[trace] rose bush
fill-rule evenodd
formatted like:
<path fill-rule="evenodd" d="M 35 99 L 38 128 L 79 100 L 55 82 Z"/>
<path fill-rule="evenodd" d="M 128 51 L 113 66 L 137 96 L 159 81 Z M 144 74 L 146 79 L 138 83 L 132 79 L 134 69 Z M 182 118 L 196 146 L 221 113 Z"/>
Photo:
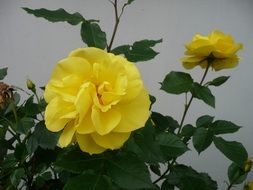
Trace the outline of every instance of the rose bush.
<path fill-rule="evenodd" d="M 232 190 L 237 186 L 249 190 L 253 190 L 252 179 L 247 178 L 252 166 L 251 156 L 240 141 L 225 139 L 229 134 L 237 132 L 242 127 L 230 121 L 217 119 L 214 113 L 210 114 L 199 112 L 195 113 L 196 120 L 188 121 L 187 117 L 192 103 L 197 99 L 215 109 L 217 101 L 212 89 L 222 85 L 228 80 L 230 76 L 207 77 L 210 67 L 216 71 L 227 68 L 235 67 L 238 63 L 237 51 L 242 48 L 242 44 L 234 42 L 233 37 L 218 31 L 213 31 L 207 36 L 195 35 L 192 41 L 186 45 L 186 56 L 183 60 L 183 65 L 188 69 L 199 65 L 203 68 L 201 80 L 196 80 L 190 73 L 179 71 L 170 71 L 160 83 L 164 93 L 184 96 L 184 107 L 181 117 L 177 113 L 177 119 L 169 115 L 154 111 L 150 104 L 152 99 L 152 105 L 156 103 L 156 97 L 149 95 L 144 86 L 135 63 L 151 60 L 158 54 L 153 47 L 163 41 L 145 39 L 114 47 L 113 43 L 121 17 L 126 7 L 135 0 L 110 0 L 115 12 L 115 23 L 111 38 L 101 29 L 97 19 L 86 19 L 78 12 L 70 13 L 61 8 L 56 10 L 22 8 L 28 13 L 37 17 L 41 17 L 51 22 L 66 22 L 74 26 L 80 26 L 81 39 L 89 47 L 74 50 L 64 59 L 58 62 L 52 73 L 51 78 L 45 88 L 44 96 L 40 97 L 35 84 L 29 78 L 26 83 L 28 92 L 14 85 L 7 84 L 3 80 L 7 75 L 7 67 L 0 69 L 0 190 L 78 190 L 82 189 L 103 190 L 141 190 L 145 189 L 156 190 L 175 189 L 186 190 L 216 190 L 221 189 Z M 214 173 L 210 176 L 205 170 L 197 171 L 181 158 L 189 152 L 203 154 L 210 146 L 214 147 L 230 161 L 227 171 L 227 177 L 223 179 Z M 161 103 L 165 104 L 167 100 L 163 99 Z M 228 187 L 223 187 L 224 181 Z M 168 106 L 170 110 L 174 107 Z"/>
<path fill-rule="evenodd" d="M 124 58 L 120 56 L 116 56 L 112 54 L 96 48 L 81 48 L 75 50 L 66 58 L 60 61 L 55 67 L 50 80 L 46 87 L 44 96 L 48 105 L 45 112 L 45 119 L 46 127 L 51 131 L 55 132 L 63 130 L 59 140 L 59 146 L 65 147 L 76 140 L 82 150 L 91 154 L 100 153 L 108 149 L 119 149 L 129 137 L 132 131 L 144 126 L 149 114 L 150 100 L 147 92 L 140 77 L 140 73 L 135 65 Z"/>
<path fill-rule="evenodd" d="M 232 36 L 225 34 L 220 31 L 216 30 L 205 36 L 197 34 L 193 37 L 192 41 L 185 45 L 186 49 L 187 49 L 185 53 L 186 57 L 182 58 L 183 66 L 187 69 L 191 69 L 198 65 L 202 67 L 202 68 L 206 68 L 208 64 L 208 59 L 212 60 L 211 66 L 216 72 L 222 69 L 233 68 L 237 66 L 239 58 L 236 54 L 238 50 L 242 49 L 243 45 L 240 43 L 235 43 Z"/>

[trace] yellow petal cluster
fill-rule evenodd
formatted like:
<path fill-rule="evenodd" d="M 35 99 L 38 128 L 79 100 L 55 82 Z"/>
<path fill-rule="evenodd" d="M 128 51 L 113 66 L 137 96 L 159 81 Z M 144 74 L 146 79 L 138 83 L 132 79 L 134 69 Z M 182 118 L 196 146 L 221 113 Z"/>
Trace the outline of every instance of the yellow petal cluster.
<path fill-rule="evenodd" d="M 48 104 L 45 111 L 45 123 L 48 130 L 55 132 L 62 131 L 59 140 L 59 146 L 65 147 L 74 142 L 77 141 L 82 151 L 92 154 L 97 154 L 109 149 L 119 149 L 129 137 L 131 132 L 144 126 L 150 114 L 149 108 L 150 104 L 149 95 L 145 89 L 138 70 L 136 66 L 122 57 L 104 51 L 96 48 L 80 48 L 71 52 L 68 57 L 58 62 L 52 73 L 51 79 L 46 86 L 44 97 Z"/>
<path fill-rule="evenodd" d="M 208 64 L 208 60 L 211 60 L 211 66 L 216 72 L 222 69 L 233 68 L 237 66 L 239 59 L 237 55 L 236 56 L 237 51 L 243 48 L 243 45 L 240 43 L 235 43 L 233 38 L 231 35 L 225 34 L 220 31 L 216 30 L 205 36 L 197 34 L 193 37 L 192 41 L 185 45 L 186 49 L 185 56 L 186 57 L 182 58 L 183 66 L 187 69 L 191 69 L 198 65 L 202 68 L 206 68 Z"/>

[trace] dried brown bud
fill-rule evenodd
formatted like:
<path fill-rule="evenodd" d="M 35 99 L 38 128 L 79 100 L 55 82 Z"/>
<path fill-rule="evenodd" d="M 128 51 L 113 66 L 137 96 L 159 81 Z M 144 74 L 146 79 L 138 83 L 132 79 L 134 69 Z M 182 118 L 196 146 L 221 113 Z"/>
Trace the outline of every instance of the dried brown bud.
<path fill-rule="evenodd" d="M 13 88 L 10 86 L 2 82 L 0 82 L 0 107 L 2 110 L 5 106 L 8 100 L 9 99 L 13 97 Z"/>

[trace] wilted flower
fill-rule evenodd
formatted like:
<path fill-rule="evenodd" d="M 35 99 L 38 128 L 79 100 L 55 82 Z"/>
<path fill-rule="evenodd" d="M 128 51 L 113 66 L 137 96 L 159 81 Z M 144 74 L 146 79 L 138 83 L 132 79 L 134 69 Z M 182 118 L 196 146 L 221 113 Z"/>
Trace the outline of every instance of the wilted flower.
<path fill-rule="evenodd" d="M 209 61 L 211 67 L 216 71 L 223 69 L 232 68 L 237 67 L 239 58 L 236 54 L 238 50 L 243 49 L 243 45 L 240 43 L 235 43 L 232 36 L 223 33 L 223 32 L 217 30 L 212 32 L 208 36 L 204 36 L 197 34 L 193 37 L 192 41 L 185 45 L 186 49 L 187 49 L 185 53 L 186 57 L 182 58 L 183 66 L 187 69 L 191 69 L 198 65 L 203 68 L 207 67 Z"/>
<path fill-rule="evenodd" d="M 48 104 L 45 113 L 45 118 L 46 126 L 49 130 L 54 132 L 63 130 L 59 140 L 60 147 L 65 147 L 75 140 L 76 140 L 82 150 L 91 154 L 100 153 L 108 149 L 119 149 L 129 137 L 131 132 L 139 128 L 143 127 L 150 114 L 149 109 L 150 103 L 149 96 L 143 85 L 139 72 L 136 66 L 122 57 L 104 51 L 96 48 L 81 48 L 75 50 L 66 58 L 60 61 L 55 67 L 50 80 L 45 89 L 45 99 Z"/>
<path fill-rule="evenodd" d="M 10 86 L 2 82 L 0 82 L 0 108 L 3 109 L 6 104 L 8 100 L 9 99 L 13 97 L 13 88 Z"/>

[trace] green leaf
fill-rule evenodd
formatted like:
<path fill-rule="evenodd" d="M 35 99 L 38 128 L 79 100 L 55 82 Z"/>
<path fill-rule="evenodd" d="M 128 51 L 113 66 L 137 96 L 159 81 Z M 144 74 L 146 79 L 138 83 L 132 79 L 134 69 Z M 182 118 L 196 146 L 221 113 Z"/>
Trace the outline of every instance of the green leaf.
<path fill-rule="evenodd" d="M 225 83 L 230 77 L 228 76 L 222 76 L 217 78 L 216 78 L 212 81 L 206 84 L 214 86 L 219 86 Z"/>
<path fill-rule="evenodd" d="M 25 176 L 25 172 L 24 168 L 17 168 L 10 176 L 10 180 L 12 185 L 16 187 L 18 187 L 19 183 L 20 185 L 21 179 Z"/>
<path fill-rule="evenodd" d="M 41 173 L 46 171 L 44 170 L 53 164 L 51 163 L 54 163 L 61 150 L 61 149 L 57 147 L 53 150 L 47 149 L 43 149 L 39 147 L 38 147 L 36 151 L 35 151 L 33 155 L 33 159 L 31 160 L 29 164 L 31 164 L 31 161 L 36 161 L 35 167 L 33 167 L 34 173 Z"/>
<path fill-rule="evenodd" d="M 11 140 L 10 138 L 10 140 L 6 140 L 5 138 L 7 130 L 8 125 L 7 127 L 3 127 L 0 123 L 0 162 L 1 164 L 3 160 L 7 153 L 8 149 L 12 148 L 12 143 L 14 142 L 9 142 L 11 143 L 7 142 Z M 15 142 L 15 138 L 13 138 L 14 140 Z M 2 122 L 1 119 L 0 121 Z"/>
<path fill-rule="evenodd" d="M 179 128 L 179 126 L 178 122 L 171 117 L 169 116 L 165 116 L 157 112 L 152 112 L 152 113 L 151 117 L 153 122 L 154 122 L 156 129 L 160 131 L 165 131 L 169 129 L 169 131 L 173 132 L 176 128 Z"/>
<path fill-rule="evenodd" d="M 27 152 L 25 144 L 16 144 L 16 146 L 14 152 L 15 157 L 19 160 L 22 160 L 26 158 Z"/>
<path fill-rule="evenodd" d="M 187 151 L 188 149 L 187 147 L 181 139 L 177 136 L 173 134 L 168 132 L 163 132 L 165 133 L 158 134 L 156 138 L 158 142 L 159 143 L 162 150 L 165 155 L 170 158 L 173 157 L 177 157 L 181 155 Z"/>
<path fill-rule="evenodd" d="M 189 124 L 185 125 L 182 129 L 181 134 L 180 132 L 180 137 L 183 137 L 183 142 L 186 143 L 190 140 L 194 133 L 196 129 L 196 128 L 191 125 L 192 124 Z"/>
<path fill-rule="evenodd" d="M 207 129 L 203 127 L 200 127 L 196 129 L 193 136 L 193 143 L 194 147 L 198 152 L 199 154 L 207 148 L 209 147 L 213 140 L 213 136 L 214 136 L 212 131 Z"/>
<path fill-rule="evenodd" d="M 155 96 L 149 95 L 149 98 L 151 102 L 151 106 L 149 107 L 153 107 L 152 106 L 156 101 L 156 100 Z"/>
<path fill-rule="evenodd" d="M 64 190 L 80 190 L 85 188 L 85 190 L 111 190 L 111 184 L 107 177 L 103 175 L 96 174 L 92 174 L 86 173 L 87 174 L 80 175 L 69 179 L 63 189 Z"/>
<path fill-rule="evenodd" d="M 136 0 L 128 0 L 127 3 L 128 5 L 135 1 Z"/>
<path fill-rule="evenodd" d="M 96 23 L 87 22 L 83 22 L 81 28 L 81 35 L 83 42 L 87 44 L 90 47 L 96 47 L 101 49 L 105 49 L 106 45 L 106 33 L 101 30 L 100 26 Z"/>
<path fill-rule="evenodd" d="M 33 94 L 32 96 L 27 99 L 24 107 L 25 113 L 26 116 L 29 117 L 34 117 L 38 114 L 40 113 L 39 105 L 33 102 L 34 98 Z"/>
<path fill-rule="evenodd" d="M 1 164 L 1 169 L 5 169 L 4 170 L 15 167 L 18 162 L 14 155 L 14 153 L 10 153 L 12 154 L 8 154 L 5 158 L 3 162 Z"/>
<path fill-rule="evenodd" d="M 85 20 L 81 14 L 77 12 L 72 14 L 71 14 L 67 12 L 63 9 L 52 10 L 48 10 L 43 8 L 42 9 L 38 9 L 22 8 L 29 14 L 31 14 L 37 17 L 40 17 L 45 19 L 51 22 L 67 22 L 72 25 L 76 25 L 80 23 L 81 22 L 85 21 Z"/>
<path fill-rule="evenodd" d="M 161 89 L 167 92 L 167 93 L 178 94 L 189 92 L 192 87 L 193 81 L 192 77 L 188 74 L 183 72 L 177 72 L 173 71 L 166 75 L 166 76 L 164 80 L 161 84 Z"/>
<path fill-rule="evenodd" d="M 181 190 L 199 190 L 201 187 L 201 190 L 217 190 L 217 183 L 208 176 L 207 174 L 203 173 L 199 173 L 190 167 L 189 167 L 182 165 L 177 165 L 171 169 L 171 171 L 167 177 L 167 183 L 178 187 Z"/>
<path fill-rule="evenodd" d="M 48 130 L 47 129 L 44 123 L 45 122 L 38 122 L 40 123 L 36 124 L 34 131 L 27 141 L 26 146 L 28 153 L 31 154 L 39 147 L 43 148 L 44 149 L 54 149 L 58 142 L 59 137 L 60 133 L 58 132 L 52 132 Z"/>
<path fill-rule="evenodd" d="M 228 171 L 228 177 L 231 185 L 232 184 L 240 184 L 247 178 L 247 174 L 249 173 L 244 172 L 237 164 L 233 163 L 229 166 Z"/>
<path fill-rule="evenodd" d="M 57 144 L 59 137 L 60 133 L 58 132 L 52 132 L 46 129 L 44 122 L 40 122 L 35 126 L 35 130 L 33 135 L 35 135 L 35 137 L 37 140 L 39 146 L 44 149 L 54 149 Z"/>
<path fill-rule="evenodd" d="M 107 169 L 108 174 L 111 178 L 118 186 L 122 188 L 133 189 L 154 188 L 154 186 L 151 181 L 148 169 L 144 162 L 141 161 L 136 157 L 129 155 L 125 155 L 127 156 L 117 156 L 113 159 L 108 159 L 106 163 Z"/>
<path fill-rule="evenodd" d="M 232 133 L 233 133 L 239 130 L 241 127 L 236 125 L 233 123 L 229 121 L 222 120 L 219 120 L 215 121 L 211 129 L 212 129 L 213 132 L 214 130 L 215 135 L 223 134 Z"/>
<path fill-rule="evenodd" d="M 30 130 L 35 124 L 34 120 L 32 119 L 34 118 L 25 117 L 20 120 L 19 121 L 17 125 L 17 132 L 21 134 L 28 134 Z"/>
<path fill-rule="evenodd" d="M 227 141 L 220 137 L 215 137 L 214 139 L 214 143 L 217 149 L 218 149 L 229 159 L 234 162 L 238 165 L 242 167 L 244 164 L 248 157 L 247 151 L 246 150 L 242 144 L 238 142 L 234 141 Z"/>
<path fill-rule="evenodd" d="M 194 84 L 192 89 L 192 93 L 194 97 L 204 101 L 206 104 L 214 108 L 215 108 L 215 98 L 212 94 L 209 88 L 204 86 L 199 85 L 201 84 L 195 83 Z"/>
<path fill-rule="evenodd" d="M 81 173 L 86 170 L 91 169 L 95 170 L 100 169 L 102 164 L 103 164 L 103 159 L 97 155 L 90 155 L 86 153 L 82 152 L 81 152 L 79 148 L 69 149 L 65 149 L 64 153 L 58 157 L 54 165 L 64 170 L 74 173 Z"/>
<path fill-rule="evenodd" d="M 36 177 L 35 182 L 36 187 L 38 188 L 42 188 L 43 186 L 47 181 L 52 179 L 53 177 L 52 178 L 52 174 L 49 170 L 48 172 L 43 173 Z"/>
<path fill-rule="evenodd" d="M 157 43 L 161 43 L 162 41 L 162 39 L 158 39 L 160 40 L 143 40 L 135 42 L 133 45 L 124 45 L 117 47 L 111 51 L 113 53 L 117 55 L 122 54 L 124 54 L 127 59 L 132 62 L 134 62 L 147 61 L 153 59 L 156 55 L 160 54 L 159 53 L 155 51 L 150 47 L 154 47 Z"/>
<path fill-rule="evenodd" d="M 160 165 L 158 164 L 150 164 L 149 166 L 151 171 L 156 174 L 156 175 L 161 176 Z"/>
<path fill-rule="evenodd" d="M 131 45 L 123 45 L 119 46 L 115 48 L 112 50 L 110 51 L 116 55 L 118 55 L 122 54 L 126 56 L 130 50 L 131 49 Z"/>
<path fill-rule="evenodd" d="M 0 80 L 3 80 L 7 74 L 7 72 L 8 68 L 1 68 L 0 71 Z"/>
<path fill-rule="evenodd" d="M 139 158 L 139 159 L 144 161 L 148 163 L 151 163 L 164 162 L 165 160 L 161 151 L 159 145 L 155 140 L 155 134 L 156 130 L 150 120 L 148 120 L 145 126 L 134 133 L 133 134 L 131 138 L 126 142 L 125 147 L 128 151 L 134 152 Z"/>
<path fill-rule="evenodd" d="M 12 112 L 15 106 L 17 106 L 20 100 L 20 95 L 18 93 L 14 93 L 13 96 L 13 97 L 10 102 L 8 106 L 4 112 L 4 115 L 6 115 Z"/>
<path fill-rule="evenodd" d="M 203 127 L 208 128 L 212 123 L 214 119 L 214 117 L 212 116 L 206 115 L 202 115 L 204 116 L 199 117 L 196 122 L 196 126 L 199 127 Z"/>
<path fill-rule="evenodd" d="M 36 136 L 35 135 L 31 135 L 28 140 L 26 146 L 26 148 L 28 152 L 28 154 L 31 154 L 36 151 L 36 150 L 39 146 L 39 143 Z"/>
<path fill-rule="evenodd" d="M 161 187 L 161 190 L 173 190 L 176 188 L 167 181 L 169 180 L 164 180 Z"/>

